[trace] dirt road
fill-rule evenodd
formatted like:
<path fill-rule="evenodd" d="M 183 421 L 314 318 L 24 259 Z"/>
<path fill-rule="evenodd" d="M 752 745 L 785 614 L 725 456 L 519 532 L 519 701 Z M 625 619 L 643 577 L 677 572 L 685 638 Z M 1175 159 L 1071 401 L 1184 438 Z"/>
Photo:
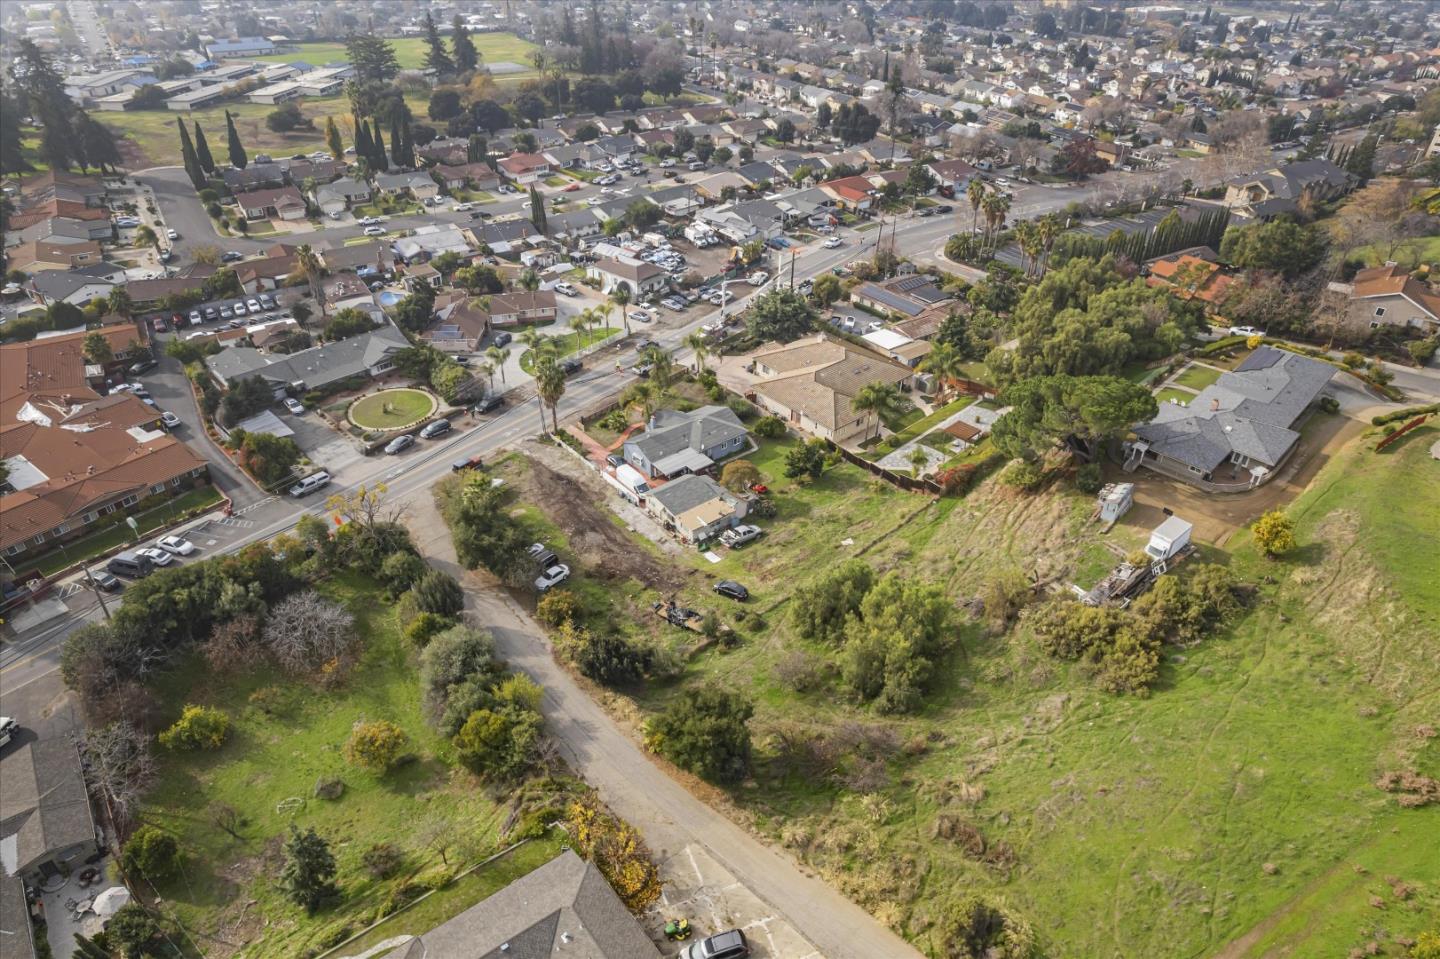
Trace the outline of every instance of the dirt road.
<path fill-rule="evenodd" d="M 543 705 L 548 731 L 573 769 L 599 791 L 606 804 L 640 830 L 660 860 L 690 844 L 698 844 L 831 959 L 919 959 L 920 953 L 825 883 L 807 875 L 790 856 L 768 847 L 698 799 L 658 768 L 641 749 L 554 661 L 541 628 L 486 575 L 469 573 L 458 566 L 448 531 L 424 492 L 411 498 L 409 524 L 420 551 L 431 564 L 456 576 L 466 587 L 466 610 L 493 633 L 498 651 L 512 667 L 525 671 L 545 689 Z"/>

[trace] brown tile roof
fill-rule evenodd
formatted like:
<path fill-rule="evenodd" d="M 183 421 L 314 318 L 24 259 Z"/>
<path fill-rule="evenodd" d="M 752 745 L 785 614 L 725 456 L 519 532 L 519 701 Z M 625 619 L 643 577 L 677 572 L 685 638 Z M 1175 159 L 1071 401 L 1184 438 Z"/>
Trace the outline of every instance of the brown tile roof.
<path fill-rule="evenodd" d="M 858 418 L 850 402 L 861 388 L 874 382 L 901 383 L 912 376 L 911 370 L 882 356 L 853 347 L 847 343 L 821 334 L 787 344 L 760 349 L 749 355 L 777 373 L 773 378 L 755 384 L 756 392 L 771 397 L 789 408 L 803 411 L 809 417 L 829 429 Z"/>
<path fill-rule="evenodd" d="M 44 240 L 39 240 L 19 244 L 9 251 L 9 268 L 33 272 L 30 268 L 36 264 L 63 264 L 63 268 L 102 261 L 102 251 L 98 241 L 88 240 L 70 244 Z"/>
<path fill-rule="evenodd" d="M 1151 262 L 1147 284 L 1153 287 L 1171 287 L 1176 295 L 1184 299 L 1197 298 L 1205 302 L 1214 303 L 1222 299 L 1234 277 L 1222 273 L 1219 265 L 1189 254 L 1159 260 Z M 1176 286 L 1176 276 L 1191 275 L 1191 270 L 1198 281 L 1192 279 L 1185 287 Z"/>
<path fill-rule="evenodd" d="M 1423 308 L 1435 318 L 1440 320 L 1440 296 L 1434 293 L 1421 281 L 1412 277 L 1396 264 L 1357 271 L 1352 282 L 1352 299 L 1396 295 L 1404 296 Z"/>
<path fill-rule="evenodd" d="M 85 374 L 86 362 L 82 354 L 83 342 L 90 331 L 77 332 L 25 342 L 0 345 L 0 424 L 13 422 L 17 411 L 32 396 L 51 397 L 72 396 L 77 403 L 95 399 L 97 395 L 90 387 Z M 126 352 L 132 342 L 146 343 L 145 332 L 132 322 L 100 327 L 114 353 Z"/>

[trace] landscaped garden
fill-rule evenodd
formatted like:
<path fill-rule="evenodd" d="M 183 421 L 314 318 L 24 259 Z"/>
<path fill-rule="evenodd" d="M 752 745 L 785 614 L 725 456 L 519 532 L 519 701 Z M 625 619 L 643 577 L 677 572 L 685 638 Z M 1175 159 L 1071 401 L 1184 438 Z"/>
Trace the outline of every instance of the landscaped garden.
<path fill-rule="evenodd" d="M 350 406 L 346 415 L 354 425 L 364 430 L 383 431 L 403 429 L 413 425 L 433 414 L 438 407 L 438 400 L 431 394 L 422 390 L 408 387 L 385 389 L 359 399 Z"/>
<path fill-rule="evenodd" d="M 1172 382 L 1176 385 L 1188 388 L 1198 392 L 1217 381 L 1222 374 L 1222 370 L 1196 364 L 1191 364 L 1179 374 L 1173 378 Z"/>
<path fill-rule="evenodd" d="M 546 339 L 542 348 L 548 350 L 556 359 L 562 359 L 619 333 L 621 329 L 614 327 L 602 326 L 587 329 L 579 333 L 557 334 Z M 532 350 L 527 350 L 522 353 L 519 362 L 521 369 L 528 374 L 533 374 L 535 361 Z"/>

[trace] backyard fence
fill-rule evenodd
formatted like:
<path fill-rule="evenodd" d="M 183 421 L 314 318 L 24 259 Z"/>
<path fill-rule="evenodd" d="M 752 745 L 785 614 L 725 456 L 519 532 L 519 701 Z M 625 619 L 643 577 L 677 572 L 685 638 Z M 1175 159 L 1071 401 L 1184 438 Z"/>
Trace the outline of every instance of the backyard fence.
<path fill-rule="evenodd" d="M 923 493 L 938 496 L 943 494 L 943 488 L 933 480 L 917 478 L 894 472 L 864 458 L 847 449 L 827 440 L 828 447 L 839 454 L 846 461 L 905 491 Z"/>

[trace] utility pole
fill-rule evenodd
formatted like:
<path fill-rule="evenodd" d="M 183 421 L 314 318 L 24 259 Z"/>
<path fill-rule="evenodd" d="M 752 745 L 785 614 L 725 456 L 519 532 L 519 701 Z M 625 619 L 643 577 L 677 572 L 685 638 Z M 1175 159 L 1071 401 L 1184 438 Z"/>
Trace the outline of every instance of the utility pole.
<path fill-rule="evenodd" d="M 88 584 L 94 593 L 99 603 L 106 620 L 108 621 L 112 618 L 104 597 L 103 592 L 95 581 L 87 564 L 84 568 L 85 577 Z"/>

